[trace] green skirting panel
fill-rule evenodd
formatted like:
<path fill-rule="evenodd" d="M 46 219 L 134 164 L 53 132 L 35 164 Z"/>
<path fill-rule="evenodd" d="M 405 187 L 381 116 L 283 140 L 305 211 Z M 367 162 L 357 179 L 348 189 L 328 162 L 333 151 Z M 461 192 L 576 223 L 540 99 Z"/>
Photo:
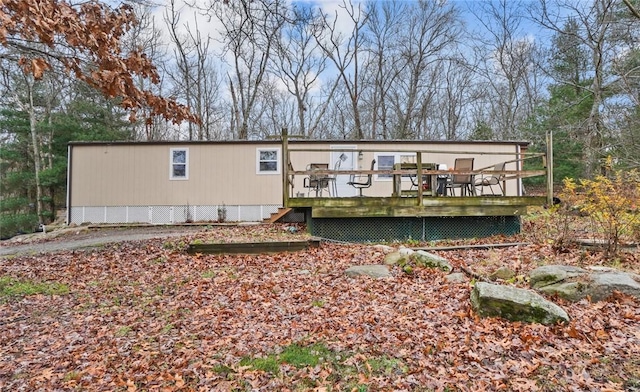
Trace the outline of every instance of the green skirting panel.
<path fill-rule="evenodd" d="M 489 217 L 416 217 L 354 218 L 307 218 L 309 232 L 314 236 L 341 241 L 356 242 L 388 242 L 396 240 L 416 240 L 427 241 L 449 239 L 486 237 L 499 234 L 510 235 L 519 233 L 521 228 L 520 216 L 493 216 Z"/>

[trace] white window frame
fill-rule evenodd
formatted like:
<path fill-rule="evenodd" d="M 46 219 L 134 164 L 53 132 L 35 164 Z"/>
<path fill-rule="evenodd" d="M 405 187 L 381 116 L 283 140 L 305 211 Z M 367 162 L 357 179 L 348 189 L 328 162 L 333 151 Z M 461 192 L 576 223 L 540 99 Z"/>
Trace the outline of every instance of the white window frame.
<path fill-rule="evenodd" d="M 170 148 L 169 161 L 170 162 L 169 167 L 169 174 L 170 180 L 189 180 L 189 148 Z M 178 163 L 174 162 L 174 151 L 185 151 L 185 163 Z M 174 165 L 185 165 L 185 176 L 178 176 L 174 175 Z"/>
<path fill-rule="evenodd" d="M 384 170 L 389 170 L 393 170 L 393 165 L 400 162 L 416 162 L 416 154 L 409 152 L 387 152 L 389 153 L 382 152 L 375 155 L 377 170 L 383 170 L 379 165 L 381 156 L 386 157 L 392 156 L 394 160 L 391 168 L 384 168 Z M 377 174 L 375 176 L 375 180 L 385 182 L 393 181 L 393 175 L 389 174 L 390 175 Z"/>
<path fill-rule="evenodd" d="M 256 174 L 261 175 L 279 175 L 281 172 L 281 153 L 280 148 L 275 147 L 271 148 L 256 148 Z M 261 152 L 272 152 L 276 151 L 276 170 L 261 170 L 260 166 L 261 162 L 274 162 L 271 160 L 261 160 Z"/>

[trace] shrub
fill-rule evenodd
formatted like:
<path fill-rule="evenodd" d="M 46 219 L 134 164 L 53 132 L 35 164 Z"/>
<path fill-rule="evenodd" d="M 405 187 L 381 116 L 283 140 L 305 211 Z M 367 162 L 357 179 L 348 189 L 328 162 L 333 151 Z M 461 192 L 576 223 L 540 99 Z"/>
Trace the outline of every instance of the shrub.
<path fill-rule="evenodd" d="M 593 232 L 601 236 L 605 243 L 605 250 L 608 256 L 616 255 L 622 242 L 639 240 L 640 234 L 640 212 L 638 205 L 640 198 L 640 173 L 636 170 L 622 172 L 618 170 L 613 172 L 611 176 L 598 175 L 593 180 L 583 179 L 578 182 L 567 178 L 564 183 L 565 187 L 562 198 L 572 202 L 572 206 L 582 214 L 588 217 Z"/>

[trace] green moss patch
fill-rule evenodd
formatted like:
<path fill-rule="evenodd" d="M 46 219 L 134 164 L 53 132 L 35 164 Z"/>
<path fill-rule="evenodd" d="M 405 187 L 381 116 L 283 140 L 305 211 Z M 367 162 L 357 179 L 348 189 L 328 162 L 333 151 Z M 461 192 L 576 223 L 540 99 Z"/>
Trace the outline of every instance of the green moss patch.
<path fill-rule="evenodd" d="M 18 280 L 10 277 L 2 276 L 0 279 L 0 300 L 7 300 L 12 298 L 21 297 L 38 294 L 49 295 L 62 295 L 70 293 L 67 285 L 55 282 L 37 282 L 25 280 Z"/>

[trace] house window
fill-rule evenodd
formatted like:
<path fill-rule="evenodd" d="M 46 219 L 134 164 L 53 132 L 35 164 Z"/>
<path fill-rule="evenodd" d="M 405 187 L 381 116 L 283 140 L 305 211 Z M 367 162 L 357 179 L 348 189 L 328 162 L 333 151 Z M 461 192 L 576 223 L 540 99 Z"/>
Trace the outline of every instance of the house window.
<path fill-rule="evenodd" d="M 377 166 L 377 170 L 393 170 L 396 163 L 413 163 L 417 160 L 415 154 L 397 153 L 398 154 L 390 153 L 382 153 L 376 156 Z M 378 180 L 391 180 L 394 176 L 391 174 L 380 174 L 375 178 Z"/>
<path fill-rule="evenodd" d="M 378 170 L 392 170 L 395 162 L 395 155 L 378 155 L 377 159 Z M 376 179 L 391 179 L 393 175 L 389 174 L 378 174 Z"/>
<path fill-rule="evenodd" d="M 257 174 L 280 174 L 280 149 L 276 148 L 269 149 L 257 149 L 257 166 L 256 170 Z"/>
<path fill-rule="evenodd" d="M 170 180 L 188 180 L 188 148 L 171 148 L 170 151 Z"/>

